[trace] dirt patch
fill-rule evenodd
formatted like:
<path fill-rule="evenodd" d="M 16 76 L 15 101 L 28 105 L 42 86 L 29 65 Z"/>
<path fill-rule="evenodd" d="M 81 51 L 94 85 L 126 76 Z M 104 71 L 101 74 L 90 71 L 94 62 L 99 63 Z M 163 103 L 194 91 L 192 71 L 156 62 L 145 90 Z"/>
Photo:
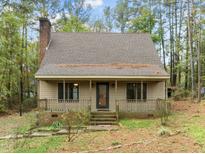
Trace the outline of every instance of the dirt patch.
<path fill-rule="evenodd" d="M 150 129 L 141 129 L 129 130 L 123 129 L 123 130 L 112 132 L 106 132 L 102 134 L 102 132 L 99 133 L 85 134 L 76 139 L 73 143 L 68 143 L 61 148 L 58 152 L 92 152 L 98 149 L 105 149 L 97 152 L 200 152 L 201 147 L 188 137 L 187 137 L 182 134 L 180 134 L 168 137 L 160 137 L 156 135 L 156 131 L 154 129 L 154 131 Z M 109 150 L 109 149 L 113 144 L 114 143 L 118 143 L 121 147 L 114 149 Z M 80 142 L 81 140 L 81 147 L 79 147 L 76 143 Z M 137 143 L 135 142 L 139 142 L 138 144 L 131 144 L 129 143 Z M 125 144 L 129 144 L 131 145 L 127 146 L 123 146 L 123 145 L 127 145 Z M 87 140 L 86 142 L 82 142 L 83 140 Z"/>
<path fill-rule="evenodd" d="M 25 129 L 29 127 L 35 120 L 35 112 L 32 112 L 28 113 L 23 114 L 20 118 L 19 113 L 13 113 L 13 114 L 0 117 L 0 136 L 3 136 L 15 133 L 18 129 Z"/>
<path fill-rule="evenodd" d="M 172 105 L 172 111 L 175 112 L 181 112 L 190 114 L 203 113 L 205 114 L 205 104 L 201 103 L 202 104 L 196 103 L 195 103 L 188 101 L 175 101 L 177 102 L 173 102 Z"/>
<path fill-rule="evenodd" d="M 154 152 L 168 153 L 185 152 L 200 152 L 200 146 L 191 140 L 190 138 L 182 136 L 183 135 L 175 135 L 177 136 L 165 137 L 156 137 L 155 135 L 154 139 L 152 138 L 145 138 L 145 140 L 148 139 L 147 144 L 146 142 L 143 144 L 138 144 L 124 148 L 122 148 L 110 151 L 102 151 L 105 152 L 138 152 L 142 153 L 147 152 L 145 153 Z M 152 142 L 149 142 L 150 141 Z"/>
<path fill-rule="evenodd" d="M 46 152 L 92 152 L 97 150 L 101 150 L 98 152 L 171 152 L 203 152 L 205 141 L 200 144 L 197 141 L 197 139 L 190 135 L 187 130 L 190 130 L 191 126 L 200 126 L 200 130 L 201 129 L 205 128 L 203 124 L 205 120 L 205 107 L 202 102 L 202 104 L 193 103 L 185 101 L 177 101 L 172 104 L 173 114 L 169 118 L 168 126 L 165 127 L 172 132 L 171 136 L 158 136 L 158 132 L 162 126 L 160 124 L 160 119 L 152 119 L 152 125 L 149 125 L 149 127 L 140 127 L 126 128 L 122 127 L 115 131 L 104 131 L 81 133 L 75 137 L 75 141 L 71 142 L 62 141 L 59 147 L 50 149 Z M 4 135 L 15 130 L 15 129 L 27 124 L 30 122 L 27 114 L 20 118 L 18 114 L 14 114 L 8 116 L 0 117 L 0 135 L 3 134 Z M 118 148 L 109 148 L 115 146 Z M 174 133 L 178 131 L 180 133 Z M 36 139 L 35 142 L 39 142 Z M 198 137 L 198 134 L 195 135 Z"/>
<path fill-rule="evenodd" d="M 37 115 L 37 125 L 40 126 L 46 126 L 50 125 L 54 122 L 57 121 L 62 120 L 62 113 L 56 112 L 39 112 Z"/>

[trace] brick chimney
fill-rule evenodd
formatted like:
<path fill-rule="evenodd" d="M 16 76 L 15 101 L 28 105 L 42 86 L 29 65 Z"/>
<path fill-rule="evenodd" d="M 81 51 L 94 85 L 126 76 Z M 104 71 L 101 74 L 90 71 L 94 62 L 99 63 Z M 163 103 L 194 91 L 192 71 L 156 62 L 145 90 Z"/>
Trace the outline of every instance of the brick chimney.
<path fill-rule="evenodd" d="M 41 63 L 42 59 L 43 59 L 45 54 L 46 48 L 48 45 L 50 41 L 51 25 L 50 21 L 46 18 L 41 18 L 39 19 L 40 25 L 40 47 L 39 60 L 39 64 Z"/>

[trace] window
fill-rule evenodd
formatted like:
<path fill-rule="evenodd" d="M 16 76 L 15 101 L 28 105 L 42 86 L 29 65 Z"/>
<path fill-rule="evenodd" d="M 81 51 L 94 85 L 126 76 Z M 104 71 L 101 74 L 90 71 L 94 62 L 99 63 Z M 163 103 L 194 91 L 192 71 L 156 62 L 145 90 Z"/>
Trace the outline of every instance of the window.
<path fill-rule="evenodd" d="M 146 100 L 147 98 L 147 83 L 143 83 L 143 100 Z"/>
<path fill-rule="evenodd" d="M 129 100 L 136 99 L 141 100 L 141 96 L 145 101 L 147 98 L 147 83 L 143 83 L 143 86 L 141 86 L 141 83 L 128 83 L 127 86 L 127 99 Z"/>
<path fill-rule="evenodd" d="M 58 98 L 59 100 L 64 99 L 63 94 L 64 94 L 63 89 L 63 83 L 58 83 Z"/>
<path fill-rule="evenodd" d="M 127 99 L 136 99 L 136 85 L 133 83 L 128 83 L 127 86 Z"/>
<path fill-rule="evenodd" d="M 79 85 L 76 83 L 65 83 L 65 93 L 64 92 L 64 90 L 63 83 L 58 83 L 58 99 L 63 99 L 65 98 L 66 100 L 70 99 L 68 100 L 78 100 L 79 98 Z M 65 95 L 65 97 L 64 97 L 64 93 Z"/>

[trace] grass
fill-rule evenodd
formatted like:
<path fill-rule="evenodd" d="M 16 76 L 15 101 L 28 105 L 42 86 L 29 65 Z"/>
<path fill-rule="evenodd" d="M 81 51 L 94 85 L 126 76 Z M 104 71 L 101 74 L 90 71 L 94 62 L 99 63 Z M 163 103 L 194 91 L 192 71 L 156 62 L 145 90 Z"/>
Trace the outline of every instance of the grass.
<path fill-rule="evenodd" d="M 188 134 L 189 134 L 200 144 L 205 144 L 205 128 L 195 124 L 193 125 L 189 125 L 187 129 Z"/>
<path fill-rule="evenodd" d="M 64 142 L 65 138 L 64 136 L 51 136 L 53 137 L 36 138 L 28 139 L 24 139 L 17 141 L 14 145 L 14 152 L 23 153 L 42 153 L 51 151 L 57 148 L 61 145 L 62 142 Z"/>
<path fill-rule="evenodd" d="M 26 132 L 35 125 L 36 120 L 36 116 L 35 112 L 30 112 L 28 113 L 24 113 L 22 117 L 21 117 L 17 114 L 18 115 L 14 115 L 3 118 L 0 119 L 1 120 L 0 125 L 0 132 L 1 136 L 6 134 L 15 133 L 24 133 Z"/>
<path fill-rule="evenodd" d="M 121 143 L 117 141 L 113 141 L 111 145 L 114 146 L 120 145 Z"/>
<path fill-rule="evenodd" d="M 160 127 L 160 119 L 123 119 L 119 122 L 123 129 L 119 129 L 119 131 L 97 132 L 82 133 L 72 142 L 66 142 L 67 136 L 57 136 L 28 138 L 15 140 L 0 140 L 0 152 L 17 152 L 21 153 L 28 152 L 26 153 L 53 152 L 76 152 L 94 150 L 107 147 L 127 144 L 143 139 L 148 140 L 157 135 L 159 130 L 162 134 L 168 130 Z M 199 149 L 205 152 L 205 118 L 204 114 L 189 114 L 181 112 L 175 112 L 177 113 L 170 115 L 168 124 L 166 128 L 172 132 L 179 131 L 183 130 L 183 132 L 176 136 L 178 140 L 176 142 L 180 141 L 178 146 L 181 148 L 180 152 L 187 152 L 190 147 L 184 147 L 184 144 L 182 144 L 180 136 L 185 134 L 187 138 L 191 141 L 197 142 L 202 148 Z M 35 116 L 34 112 L 32 113 L 27 113 L 20 117 L 18 115 L 14 115 L 7 117 L 1 119 L 0 128 L 0 132 L 1 136 L 11 132 L 25 133 L 31 128 L 35 121 Z M 62 126 L 60 122 L 56 122 L 49 126 L 38 128 L 44 130 L 54 130 L 58 129 Z M 128 148 L 119 148 L 116 152 L 135 152 L 139 150 L 133 146 Z M 166 138 L 166 135 L 161 138 L 168 142 L 173 140 L 170 138 Z M 168 146 L 161 143 L 160 146 L 166 148 Z M 176 150 L 174 146 L 172 146 L 173 151 Z M 157 147 L 159 142 L 155 143 Z M 144 147 L 140 144 L 142 150 Z M 151 149 L 154 151 L 155 149 Z M 188 145 L 192 146 L 191 144 Z"/>
<path fill-rule="evenodd" d="M 154 125 L 155 124 L 155 120 L 150 120 L 144 119 L 140 120 L 134 119 L 123 119 L 121 120 L 120 121 L 120 125 L 121 125 L 126 128 L 132 129 L 137 128 L 148 128 Z"/>

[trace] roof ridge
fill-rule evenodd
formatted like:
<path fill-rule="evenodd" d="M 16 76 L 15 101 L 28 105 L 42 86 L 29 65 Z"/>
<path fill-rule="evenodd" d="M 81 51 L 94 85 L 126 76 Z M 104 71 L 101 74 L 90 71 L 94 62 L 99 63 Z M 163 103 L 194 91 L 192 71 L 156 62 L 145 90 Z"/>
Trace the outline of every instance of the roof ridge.
<path fill-rule="evenodd" d="M 152 34 L 145 32 L 147 33 L 143 32 L 133 32 L 135 33 L 128 32 L 124 33 L 112 32 L 50 32 L 54 34 L 55 33 L 63 33 L 78 34 L 115 34 L 120 35 L 118 34 L 123 35 L 130 35 L 141 34 L 146 35 L 150 35 Z"/>

